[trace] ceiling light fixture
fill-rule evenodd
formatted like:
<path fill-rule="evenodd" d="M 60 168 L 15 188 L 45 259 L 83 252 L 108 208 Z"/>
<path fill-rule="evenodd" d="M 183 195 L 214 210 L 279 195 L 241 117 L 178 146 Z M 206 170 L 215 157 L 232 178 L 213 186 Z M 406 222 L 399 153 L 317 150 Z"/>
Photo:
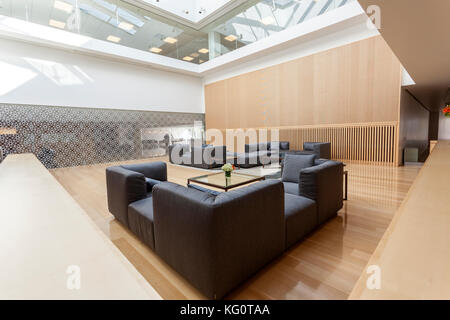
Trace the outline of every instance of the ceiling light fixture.
<path fill-rule="evenodd" d="M 154 47 L 150 48 L 150 51 L 154 53 L 158 53 L 162 52 L 162 49 L 157 47 Z"/>
<path fill-rule="evenodd" d="M 275 23 L 275 19 L 271 16 L 268 16 L 266 17 L 262 19 L 261 18 L 261 23 L 265 25 L 275 24 L 273 23 Z"/>
<path fill-rule="evenodd" d="M 231 42 L 237 40 L 237 37 L 234 35 L 229 35 L 224 38 L 224 39 Z"/>
<path fill-rule="evenodd" d="M 65 12 L 67 13 L 71 13 L 73 9 L 73 6 L 70 4 L 63 2 L 64 1 L 55 0 L 54 4 L 54 8 Z"/>
<path fill-rule="evenodd" d="M 60 29 L 64 29 L 66 24 L 63 22 L 51 19 L 49 21 L 49 25 L 53 27 L 60 28 Z"/>
<path fill-rule="evenodd" d="M 166 42 L 172 44 L 176 43 L 178 40 L 172 37 L 167 37 L 163 40 Z"/>
<path fill-rule="evenodd" d="M 131 24 L 123 21 L 119 23 L 118 27 L 126 31 L 129 31 L 133 29 L 134 27 L 135 26 Z"/>
<path fill-rule="evenodd" d="M 197 53 L 193 53 L 189 56 L 191 56 L 195 58 L 199 57 L 199 54 Z"/>
<path fill-rule="evenodd" d="M 206 48 L 201 48 L 203 49 L 199 49 L 198 52 L 205 54 L 209 52 L 210 51 Z"/>
<path fill-rule="evenodd" d="M 194 58 L 190 56 L 186 56 L 182 59 L 186 61 L 190 61 L 194 60 Z"/>
<path fill-rule="evenodd" d="M 121 38 L 116 36 L 111 35 L 107 37 L 107 40 L 112 42 L 116 43 L 120 42 Z"/>

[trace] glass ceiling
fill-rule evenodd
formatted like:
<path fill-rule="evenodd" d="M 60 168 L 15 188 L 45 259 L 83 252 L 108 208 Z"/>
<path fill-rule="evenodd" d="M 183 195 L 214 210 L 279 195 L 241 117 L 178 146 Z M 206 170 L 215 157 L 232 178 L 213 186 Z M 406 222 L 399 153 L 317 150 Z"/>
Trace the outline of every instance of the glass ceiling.
<path fill-rule="evenodd" d="M 0 0 L 0 14 L 88 36 L 96 39 L 103 40 L 189 62 L 199 64 L 269 36 L 356 0 L 271 0 L 247 1 L 242 5 L 199 30 L 195 29 L 132 5 L 123 0 Z"/>

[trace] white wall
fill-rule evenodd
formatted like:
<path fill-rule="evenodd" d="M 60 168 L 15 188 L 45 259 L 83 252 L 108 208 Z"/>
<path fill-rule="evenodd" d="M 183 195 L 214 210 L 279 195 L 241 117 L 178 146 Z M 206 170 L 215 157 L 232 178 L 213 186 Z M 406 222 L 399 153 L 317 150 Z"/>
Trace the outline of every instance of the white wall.
<path fill-rule="evenodd" d="M 0 39 L 0 103 L 8 103 L 82 107 L 181 112 L 204 113 L 203 88 L 201 78 L 153 69 L 145 66 L 140 66 L 108 59 L 80 54 L 12 40 Z"/>
<path fill-rule="evenodd" d="M 441 109 L 439 112 L 439 130 L 438 139 L 441 140 L 450 140 L 450 118 L 444 116 L 444 115 Z"/>
<path fill-rule="evenodd" d="M 285 49 L 268 54 L 258 58 L 231 66 L 227 66 L 217 71 L 211 72 L 205 72 L 204 80 L 204 84 L 207 84 L 222 80 L 275 65 L 285 62 L 314 54 L 323 51 L 338 47 L 375 36 L 379 35 L 378 30 L 368 27 L 367 23 L 364 21 L 357 24 L 348 26 L 343 29 L 318 38 L 300 43 Z"/>

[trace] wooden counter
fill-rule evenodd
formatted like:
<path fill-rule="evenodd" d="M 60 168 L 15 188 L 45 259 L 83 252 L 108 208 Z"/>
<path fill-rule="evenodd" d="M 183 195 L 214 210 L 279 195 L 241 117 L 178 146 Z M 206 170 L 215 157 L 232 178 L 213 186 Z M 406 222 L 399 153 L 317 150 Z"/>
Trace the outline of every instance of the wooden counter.
<path fill-rule="evenodd" d="M 409 191 L 374 253 L 370 259 L 368 265 L 378 265 L 381 270 L 381 288 L 370 290 L 366 287 L 366 282 L 369 275 L 364 272 L 361 276 L 348 299 L 450 299 L 450 141 L 439 141 Z"/>
<path fill-rule="evenodd" d="M 9 155 L 0 165 L 0 259 L 1 263 L 0 282 L 0 299 L 161 299 L 153 289 L 120 252 L 103 234 L 74 200 L 39 161 L 31 154 Z M 80 267 L 80 288 L 70 290 L 67 286 L 68 278 L 75 273 L 67 273 L 70 265 Z"/>

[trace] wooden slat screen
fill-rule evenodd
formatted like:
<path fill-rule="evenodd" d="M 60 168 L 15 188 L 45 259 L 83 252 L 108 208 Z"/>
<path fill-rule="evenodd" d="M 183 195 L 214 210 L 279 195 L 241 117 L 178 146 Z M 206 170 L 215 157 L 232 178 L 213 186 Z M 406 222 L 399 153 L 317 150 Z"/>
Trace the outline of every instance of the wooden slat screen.
<path fill-rule="evenodd" d="M 371 123 L 332 125 L 287 127 L 271 128 L 274 129 L 279 129 L 279 141 L 290 141 L 290 150 L 303 150 L 303 142 L 331 142 L 332 150 L 332 159 L 359 162 L 398 165 L 398 141 L 397 136 L 398 122 L 385 122 L 383 123 Z M 270 131 L 268 138 L 270 140 Z"/>

